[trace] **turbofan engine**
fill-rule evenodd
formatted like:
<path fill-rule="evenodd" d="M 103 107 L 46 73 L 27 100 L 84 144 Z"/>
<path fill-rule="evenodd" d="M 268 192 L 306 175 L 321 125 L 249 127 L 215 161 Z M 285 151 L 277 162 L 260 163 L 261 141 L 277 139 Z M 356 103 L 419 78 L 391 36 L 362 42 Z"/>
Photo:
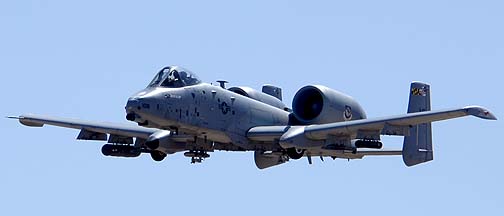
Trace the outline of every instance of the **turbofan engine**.
<path fill-rule="evenodd" d="M 293 111 L 294 115 L 301 125 L 320 124 L 338 122 L 362 119 L 366 119 L 366 114 L 360 105 L 351 97 L 342 93 L 324 86 L 318 85 L 310 85 L 302 88 L 295 94 L 293 101 Z"/>

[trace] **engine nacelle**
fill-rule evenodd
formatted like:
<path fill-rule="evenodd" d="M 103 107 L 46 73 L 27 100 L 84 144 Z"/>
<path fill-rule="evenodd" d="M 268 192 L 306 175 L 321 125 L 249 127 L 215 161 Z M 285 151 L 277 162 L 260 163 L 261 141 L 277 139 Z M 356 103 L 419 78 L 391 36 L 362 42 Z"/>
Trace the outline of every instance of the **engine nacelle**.
<path fill-rule="evenodd" d="M 228 89 L 228 90 L 241 95 L 267 104 L 276 107 L 280 109 L 286 109 L 285 105 L 282 101 L 277 98 L 272 96 L 256 90 L 248 87 L 232 87 Z"/>
<path fill-rule="evenodd" d="M 295 94 L 293 101 L 293 112 L 296 118 L 300 123 L 305 125 L 314 124 L 320 124 L 346 121 L 362 119 L 366 119 L 366 114 L 360 105 L 351 97 L 342 93 L 324 86 L 316 85 L 310 85 L 302 88 Z"/>

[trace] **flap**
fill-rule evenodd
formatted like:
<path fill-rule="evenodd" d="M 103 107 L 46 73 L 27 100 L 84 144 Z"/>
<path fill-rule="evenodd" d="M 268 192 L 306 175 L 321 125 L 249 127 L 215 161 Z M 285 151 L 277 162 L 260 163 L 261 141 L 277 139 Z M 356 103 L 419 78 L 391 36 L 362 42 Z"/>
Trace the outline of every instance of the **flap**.
<path fill-rule="evenodd" d="M 98 132 L 89 131 L 85 129 L 82 129 L 79 134 L 77 138 L 77 140 L 94 140 L 103 141 L 107 141 L 107 134 Z"/>
<path fill-rule="evenodd" d="M 133 144 L 133 139 L 132 137 L 128 137 L 117 135 L 111 134 L 108 140 L 108 143 L 119 144 Z"/>

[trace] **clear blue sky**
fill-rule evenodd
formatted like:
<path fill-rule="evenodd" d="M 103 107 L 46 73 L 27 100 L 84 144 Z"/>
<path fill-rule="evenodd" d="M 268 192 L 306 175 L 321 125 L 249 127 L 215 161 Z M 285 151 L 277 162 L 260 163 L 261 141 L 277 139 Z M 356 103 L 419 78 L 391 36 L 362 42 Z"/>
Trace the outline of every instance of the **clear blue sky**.
<path fill-rule="evenodd" d="M 473 118 L 458 119 L 434 124 L 435 161 L 408 169 L 399 157 L 369 158 L 347 162 L 343 160 L 321 162 L 317 159 L 310 167 L 304 159 L 262 171 L 255 168 L 252 153 L 215 152 L 203 164 L 193 165 L 179 153 L 160 163 L 153 162 L 148 155 L 133 159 L 120 159 L 101 156 L 100 149 L 103 143 L 75 141 L 78 131 L 53 127 L 29 128 L 7 119 L 0 120 L 2 138 L 0 164 L 0 215 L 157 215 L 161 214 L 250 215 L 346 215 L 350 214 L 397 215 L 502 215 L 504 199 L 504 144 L 501 137 L 504 127 L 502 88 L 504 64 L 504 6 L 502 1 L 169 1 L 0 1 L 0 64 L 2 101 L 0 111 L 2 116 L 32 113 L 125 123 L 124 104 L 130 95 L 143 88 L 159 69 L 166 65 L 180 65 L 192 70 L 208 83 L 225 78 L 232 84 L 260 88 L 265 82 L 282 86 L 288 105 L 296 90 L 307 84 L 322 84 L 347 93 L 359 100 L 371 118 L 406 112 L 409 83 L 415 79 L 432 84 L 432 101 L 434 110 L 476 104 L 483 105 L 494 111 L 501 121 L 491 122 Z M 386 137 L 385 146 L 400 147 L 403 139 Z"/>

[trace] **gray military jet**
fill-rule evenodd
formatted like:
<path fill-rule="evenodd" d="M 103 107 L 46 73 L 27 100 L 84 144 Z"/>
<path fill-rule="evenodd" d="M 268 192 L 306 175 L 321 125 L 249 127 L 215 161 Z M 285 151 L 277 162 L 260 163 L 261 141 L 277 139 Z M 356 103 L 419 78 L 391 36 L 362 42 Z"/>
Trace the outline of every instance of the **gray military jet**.
<path fill-rule="evenodd" d="M 154 161 L 162 161 L 167 155 L 182 152 L 194 163 L 199 163 L 215 150 L 232 151 L 254 151 L 255 163 L 260 170 L 307 156 L 310 165 L 313 157 L 326 157 L 348 159 L 360 159 L 366 156 L 401 155 L 405 164 L 411 166 L 433 160 L 432 135 L 431 122 L 439 121 L 471 115 L 484 119 L 496 120 L 495 116 L 485 108 L 477 106 L 431 111 L 430 96 L 430 85 L 415 81 L 411 85 L 407 114 L 394 116 L 368 119 L 362 107 L 353 98 L 330 88 L 318 85 L 309 85 L 302 88 L 295 94 L 291 109 L 282 102 L 282 92 L 280 88 L 269 85 L 263 85 L 262 92 L 246 87 L 225 87 L 225 81 L 220 81 L 220 87 L 201 82 L 194 73 L 176 65 L 161 69 L 145 89 L 129 98 L 126 105 L 126 119 L 139 125 L 117 124 L 35 115 L 25 115 L 10 117 L 18 120 L 25 126 L 40 127 L 46 124 L 80 130 L 77 140 L 98 140 L 108 142 L 102 148 L 102 153 L 107 156 L 124 157 L 137 157 L 144 153 L 149 153 Z M 404 136 L 403 150 L 383 150 L 380 135 Z"/>

